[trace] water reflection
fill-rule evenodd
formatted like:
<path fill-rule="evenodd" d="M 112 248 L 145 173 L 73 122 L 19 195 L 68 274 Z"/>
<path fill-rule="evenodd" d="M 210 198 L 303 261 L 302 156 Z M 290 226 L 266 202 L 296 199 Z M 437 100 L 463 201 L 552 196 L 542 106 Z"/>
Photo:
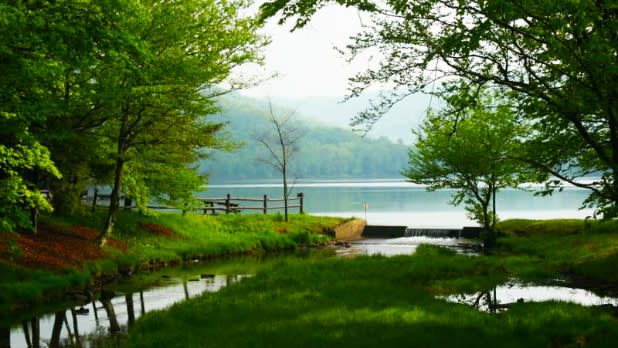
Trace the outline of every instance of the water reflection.
<path fill-rule="evenodd" d="M 242 279 L 248 275 L 209 275 L 203 278 L 198 275 L 189 279 L 171 278 L 164 279 L 160 285 L 147 290 L 139 291 L 139 311 L 135 310 L 134 296 L 138 293 L 128 292 L 124 294 L 103 293 L 103 297 L 97 301 L 92 303 L 92 309 L 81 306 L 71 308 L 21 322 L 21 324 L 11 329 L 5 328 L 0 328 L 0 348 L 50 347 L 54 348 L 65 347 L 103 347 L 116 346 L 129 327 L 133 326 L 137 319 L 148 311 L 166 308 L 174 303 L 185 300 L 204 292 L 213 292 Z"/>
<path fill-rule="evenodd" d="M 531 302 L 554 301 L 570 302 L 586 306 L 595 306 L 610 305 L 616 307 L 618 306 L 618 298 L 612 297 L 599 296 L 588 290 L 578 288 L 574 288 L 559 286 L 549 286 L 527 285 L 512 281 L 507 284 L 496 287 L 493 290 L 480 292 L 475 294 L 462 294 L 439 297 L 451 302 L 467 304 L 482 311 L 491 312 L 496 312 L 508 309 L 512 305 L 519 302 Z"/>

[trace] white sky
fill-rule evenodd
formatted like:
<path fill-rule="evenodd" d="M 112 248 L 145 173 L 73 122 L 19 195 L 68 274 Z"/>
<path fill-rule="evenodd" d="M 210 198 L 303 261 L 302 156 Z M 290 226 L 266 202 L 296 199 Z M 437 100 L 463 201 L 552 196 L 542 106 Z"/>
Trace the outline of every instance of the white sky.
<path fill-rule="evenodd" d="M 358 13 L 355 9 L 333 5 L 321 9 L 313 18 L 305 28 L 290 32 L 291 22 L 281 26 L 276 23 L 278 18 L 271 19 L 264 28 L 264 32 L 271 37 L 272 42 L 265 50 L 265 65 L 261 67 L 244 67 L 243 73 L 268 76 L 274 73 L 279 74 L 274 79 L 264 82 L 257 87 L 241 91 L 242 94 L 253 96 L 282 96 L 291 97 L 314 96 L 342 96 L 347 94 L 348 78 L 367 67 L 367 62 L 355 61 L 350 65 L 333 47 L 344 48 L 351 35 L 358 33 L 361 29 L 361 20 Z"/>

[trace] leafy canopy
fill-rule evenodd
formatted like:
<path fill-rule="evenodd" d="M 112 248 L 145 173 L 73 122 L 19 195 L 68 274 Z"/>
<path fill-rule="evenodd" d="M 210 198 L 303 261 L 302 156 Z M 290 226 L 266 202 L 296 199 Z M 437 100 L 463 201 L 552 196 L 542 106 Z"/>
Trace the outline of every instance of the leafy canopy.
<path fill-rule="evenodd" d="M 528 162 L 562 180 L 592 191 L 588 204 L 597 207 L 605 217 L 618 216 L 618 83 L 618 5 L 615 1 L 567 0 L 538 1 L 534 0 L 390 0 L 382 1 L 354 0 L 349 1 L 317 0 L 276 0 L 262 5 L 264 19 L 281 14 L 281 21 L 294 19 L 297 27 L 303 27 L 315 12 L 327 3 L 337 3 L 369 12 L 372 20 L 347 48 L 348 58 L 353 59 L 360 53 L 370 50 L 381 58 L 380 63 L 351 79 L 351 95 L 358 95 L 370 86 L 378 84 L 392 88 L 392 92 L 384 94 L 352 122 L 371 127 L 392 105 L 408 95 L 423 90 L 437 81 L 462 81 L 477 89 L 484 86 L 505 88 L 512 102 L 535 124 L 535 138 L 529 142 L 534 147 L 529 153 Z M 580 180 L 591 175 L 597 176 L 599 180 Z"/>
<path fill-rule="evenodd" d="M 444 95 L 448 103 L 447 107 L 436 113 L 429 110 L 426 118 L 419 131 L 415 131 L 417 144 L 409 153 L 409 168 L 403 173 L 413 183 L 428 185 L 428 190 L 447 188 L 457 189 L 450 204 L 457 205 L 465 203 L 469 215 L 487 229 L 493 229 L 496 223 L 495 198 L 497 192 L 505 188 L 514 188 L 521 184 L 543 180 L 545 176 L 518 159 L 522 150 L 522 142 L 531 135 L 531 126 L 518 122 L 509 105 L 503 100 L 485 90 L 476 104 L 461 108 L 456 106 L 463 96 L 465 89 L 458 89 L 456 94 Z"/>

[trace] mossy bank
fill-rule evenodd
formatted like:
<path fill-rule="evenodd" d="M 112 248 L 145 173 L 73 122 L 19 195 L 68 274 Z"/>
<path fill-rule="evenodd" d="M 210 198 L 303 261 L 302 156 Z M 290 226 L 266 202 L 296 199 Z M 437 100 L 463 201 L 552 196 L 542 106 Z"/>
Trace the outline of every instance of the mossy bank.
<path fill-rule="evenodd" d="M 84 213 L 68 217 L 43 217 L 39 233 L 32 236 L 3 234 L 0 241 L 3 245 L 0 261 L 0 312 L 8 314 L 16 309 L 30 307 L 54 300 L 62 299 L 68 290 L 90 287 L 95 291 L 102 283 L 116 278 L 121 275 L 127 276 L 146 269 L 179 264 L 189 260 L 216 258 L 234 255 L 292 250 L 302 246 L 323 244 L 331 240 L 336 227 L 344 223 L 345 219 L 295 214 L 290 216 L 289 222 L 284 222 L 281 215 L 246 215 L 242 214 L 220 215 L 183 215 L 170 213 L 147 217 L 131 211 L 121 211 L 113 238 L 107 247 L 99 248 L 94 241 L 98 229 L 103 225 L 104 211 L 93 213 Z"/>

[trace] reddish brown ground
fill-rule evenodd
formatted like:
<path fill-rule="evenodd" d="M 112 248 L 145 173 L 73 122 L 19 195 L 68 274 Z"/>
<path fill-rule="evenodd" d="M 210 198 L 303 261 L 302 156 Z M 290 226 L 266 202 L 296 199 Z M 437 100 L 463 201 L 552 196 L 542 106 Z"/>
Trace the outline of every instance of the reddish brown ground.
<path fill-rule="evenodd" d="M 10 257 L 8 250 L 9 239 L 14 239 L 21 250 L 21 256 L 14 257 L 14 261 L 21 265 L 32 268 L 59 269 L 73 266 L 79 268 L 84 262 L 104 258 L 107 254 L 103 248 L 99 247 L 95 240 L 99 232 L 84 226 L 75 226 L 71 227 L 40 225 L 37 234 L 5 235 L 0 235 L 0 259 L 6 259 Z M 108 246 L 125 251 L 126 247 L 122 242 L 114 240 L 108 240 Z"/>
<path fill-rule="evenodd" d="M 140 227 L 147 231 L 148 231 L 165 236 L 170 237 L 183 238 L 174 231 L 166 227 L 157 224 L 145 222 L 140 222 Z"/>

